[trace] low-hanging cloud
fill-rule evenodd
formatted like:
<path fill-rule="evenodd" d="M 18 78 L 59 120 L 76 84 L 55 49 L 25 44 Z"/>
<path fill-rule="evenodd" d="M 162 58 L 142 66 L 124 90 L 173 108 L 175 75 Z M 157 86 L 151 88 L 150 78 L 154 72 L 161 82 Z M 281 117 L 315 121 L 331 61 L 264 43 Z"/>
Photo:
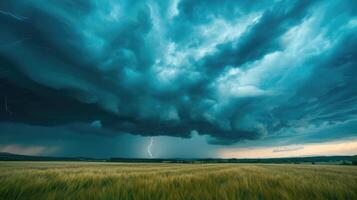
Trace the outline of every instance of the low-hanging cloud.
<path fill-rule="evenodd" d="M 159 135 L 190 137 L 192 132 L 212 136 L 211 144 L 230 144 L 247 139 L 253 140 L 273 136 L 309 132 L 309 127 L 332 126 L 355 118 L 357 113 L 357 83 L 356 18 L 357 6 L 354 1 L 285 1 L 250 3 L 227 1 L 215 1 L 211 2 L 178 0 L 166 1 L 139 1 L 134 3 L 129 1 L 79 1 L 69 0 L 48 2 L 31 0 L 27 1 L 1 1 L 0 6 L 0 80 L 1 102 L 0 121 L 42 126 L 59 126 L 75 124 L 88 124 L 88 127 L 69 126 L 72 131 L 109 135 L 117 133 L 128 133 L 148 136 Z"/>

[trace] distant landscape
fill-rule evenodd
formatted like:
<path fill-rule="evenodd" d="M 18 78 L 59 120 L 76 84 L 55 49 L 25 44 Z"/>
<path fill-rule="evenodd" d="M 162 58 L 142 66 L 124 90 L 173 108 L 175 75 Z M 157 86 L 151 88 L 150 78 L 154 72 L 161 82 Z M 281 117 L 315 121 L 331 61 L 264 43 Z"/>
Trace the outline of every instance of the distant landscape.
<path fill-rule="evenodd" d="M 305 163 L 316 164 L 332 164 L 353 165 L 357 165 L 357 155 L 351 156 L 318 156 L 302 157 L 280 158 L 255 158 L 239 159 L 233 158 L 229 159 L 215 158 L 204 158 L 197 159 L 193 158 L 189 159 L 172 158 L 168 159 L 160 158 L 110 158 L 106 159 L 83 157 L 60 157 L 38 156 L 21 155 L 3 152 L 0 152 L 0 161 L 81 161 L 104 162 L 111 162 L 134 163 L 258 163 L 295 164 Z"/>

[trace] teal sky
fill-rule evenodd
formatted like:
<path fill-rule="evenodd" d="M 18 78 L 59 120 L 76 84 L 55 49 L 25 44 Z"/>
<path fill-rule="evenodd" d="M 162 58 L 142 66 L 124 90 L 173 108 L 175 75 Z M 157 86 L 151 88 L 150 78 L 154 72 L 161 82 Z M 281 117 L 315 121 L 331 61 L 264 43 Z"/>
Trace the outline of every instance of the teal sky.
<path fill-rule="evenodd" d="M 347 154 L 357 154 L 357 5 L 356 1 L 288 0 L 235 1 L 227 0 L 155 0 L 132 1 L 126 0 L 2 0 L 0 7 L 0 151 L 36 155 L 106 157 L 118 156 L 123 157 L 272 157 Z"/>

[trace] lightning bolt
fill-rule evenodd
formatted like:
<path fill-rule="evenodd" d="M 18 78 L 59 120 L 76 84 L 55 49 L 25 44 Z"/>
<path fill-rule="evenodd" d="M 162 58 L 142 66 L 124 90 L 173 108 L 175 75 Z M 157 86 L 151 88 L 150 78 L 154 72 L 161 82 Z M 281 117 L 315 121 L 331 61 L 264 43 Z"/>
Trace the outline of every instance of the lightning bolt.
<path fill-rule="evenodd" d="M 7 98 L 5 98 L 5 111 L 11 115 L 13 113 L 9 110 Z"/>
<path fill-rule="evenodd" d="M 7 11 L 0 10 L 0 14 L 6 15 L 16 19 L 17 20 L 22 21 L 27 19 L 27 17 L 23 17 L 23 16 L 16 15 L 10 12 L 5 12 Z"/>
<path fill-rule="evenodd" d="M 153 144 L 154 138 L 152 137 L 150 137 L 150 142 L 147 148 L 147 151 L 151 159 L 152 157 L 153 159 L 152 151 L 151 153 L 151 148 Z"/>

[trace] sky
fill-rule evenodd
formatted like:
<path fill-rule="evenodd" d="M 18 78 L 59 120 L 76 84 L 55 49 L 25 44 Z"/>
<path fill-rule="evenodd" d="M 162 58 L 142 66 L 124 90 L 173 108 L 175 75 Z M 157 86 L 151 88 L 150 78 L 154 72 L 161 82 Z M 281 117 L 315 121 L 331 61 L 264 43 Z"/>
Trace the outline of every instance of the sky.
<path fill-rule="evenodd" d="M 250 1 L 216 0 L 142 0 L 138 1 L 120 0 L 1 0 L 0 5 L 0 151 L 30 155 L 69 156 L 82 156 L 102 158 L 116 157 L 155 158 L 228 158 L 309 156 L 316 155 L 357 155 L 357 2 L 353 0 L 272 0 Z"/>

